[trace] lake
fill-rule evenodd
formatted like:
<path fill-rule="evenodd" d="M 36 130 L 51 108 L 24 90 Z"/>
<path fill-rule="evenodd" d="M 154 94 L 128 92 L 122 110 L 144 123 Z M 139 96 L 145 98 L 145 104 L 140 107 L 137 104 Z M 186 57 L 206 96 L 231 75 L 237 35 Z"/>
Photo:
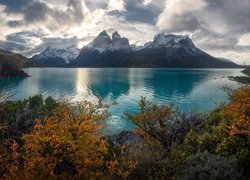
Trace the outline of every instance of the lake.
<path fill-rule="evenodd" d="M 110 111 L 113 115 L 108 121 L 108 126 L 105 130 L 105 133 L 110 134 L 133 129 L 134 125 L 122 117 L 125 112 L 134 112 L 138 111 L 138 102 L 141 97 L 146 97 L 156 103 L 162 103 L 169 104 L 173 103 L 181 110 L 186 112 L 196 110 L 203 112 L 208 112 L 219 106 L 220 103 L 227 101 L 227 95 L 221 88 L 226 85 L 235 89 L 238 85 L 236 82 L 228 80 L 227 76 L 235 76 L 242 75 L 241 69 L 148 69 L 126 68 L 71 68 L 29 68 L 23 70 L 32 76 L 28 78 L 16 78 L 0 79 L 0 91 L 16 92 L 12 99 L 23 99 L 33 95 L 41 94 L 44 96 L 51 96 L 58 99 L 69 99 L 72 101 L 88 100 L 95 101 L 97 96 L 101 96 L 106 104 L 116 102 L 117 104 L 111 106 Z"/>

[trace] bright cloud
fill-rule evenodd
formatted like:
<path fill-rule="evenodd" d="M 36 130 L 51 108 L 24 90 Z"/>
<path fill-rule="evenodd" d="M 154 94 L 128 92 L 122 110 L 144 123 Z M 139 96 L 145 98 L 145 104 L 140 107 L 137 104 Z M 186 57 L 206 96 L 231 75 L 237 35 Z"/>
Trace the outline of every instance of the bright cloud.
<path fill-rule="evenodd" d="M 13 0 L 6 1 L 0 2 L 0 48 L 2 48 L 24 54 L 29 57 L 45 49 L 47 45 L 58 47 L 74 45 L 81 47 L 89 42 L 101 31 L 105 28 L 108 32 L 117 31 L 122 35 L 130 39 L 131 44 L 143 45 L 146 42 L 151 40 L 155 34 L 160 32 L 171 33 L 189 34 L 197 46 L 208 52 L 215 56 L 222 56 L 233 60 L 238 63 L 243 63 L 250 64 L 249 56 L 250 48 L 250 0 L 244 0 L 239 1 L 231 0 L 135 0 L 32 0 L 24 0 L 16 2 Z"/>

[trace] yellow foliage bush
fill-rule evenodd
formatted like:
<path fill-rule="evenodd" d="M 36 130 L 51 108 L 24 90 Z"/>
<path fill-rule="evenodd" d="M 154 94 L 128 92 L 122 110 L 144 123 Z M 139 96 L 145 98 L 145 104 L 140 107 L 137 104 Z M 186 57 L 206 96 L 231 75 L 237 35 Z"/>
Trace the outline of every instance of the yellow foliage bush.
<path fill-rule="evenodd" d="M 248 140 L 250 144 L 250 85 L 246 85 L 239 88 L 235 90 L 232 90 L 228 89 L 227 91 L 229 95 L 231 101 L 229 105 L 225 108 L 225 113 L 232 116 L 235 120 L 235 121 L 232 126 L 228 127 L 230 128 L 230 134 L 233 135 L 247 136 Z"/>
<path fill-rule="evenodd" d="M 81 179 L 94 179 L 98 178 L 107 179 L 112 179 L 113 177 L 117 177 L 127 179 L 136 164 L 136 163 L 127 160 L 124 152 L 124 148 L 122 148 L 119 156 L 115 154 L 110 154 L 108 144 L 101 136 L 101 129 L 104 123 L 104 120 L 109 116 L 106 105 L 104 106 L 100 103 L 96 105 L 86 102 L 78 105 L 77 110 L 72 106 L 64 103 L 57 107 L 53 116 L 40 120 L 38 120 L 31 133 L 22 136 L 23 144 L 18 148 L 16 143 L 12 143 L 13 150 L 10 156 L 0 156 L 0 162 L 4 160 L 7 170 L 6 178 L 29 179 L 54 179 L 58 178 Z M 10 161 L 10 165 L 6 163 Z"/>

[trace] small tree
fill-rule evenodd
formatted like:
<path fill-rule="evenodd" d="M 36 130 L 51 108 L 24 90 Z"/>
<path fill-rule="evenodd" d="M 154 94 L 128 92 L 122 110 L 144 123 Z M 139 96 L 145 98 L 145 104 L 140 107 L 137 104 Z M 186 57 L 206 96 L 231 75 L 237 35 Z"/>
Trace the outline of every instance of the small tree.
<path fill-rule="evenodd" d="M 246 85 L 234 90 L 227 88 L 224 89 L 228 92 L 229 97 L 231 101 L 229 105 L 225 108 L 225 114 L 231 115 L 235 122 L 229 128 L 230 134 L 232 135 L 236 135 L 248 138 L 248 142 L 250 145 L 250 85 Z"/>
<path fill-rule="evenodd" d="M 148 137 L 155 140 L 160 143 L 168 150 L 173 150 L 177 146 L 182 143 L 185 135 L 193 126 L 200 123 L 203 119 L 202 115 L 194 114 L 187 116 L 186 114 L 182 113 L 177 110 L 173 110 L 173 106 L 160 105 L 154 104 L 144 98 L 142 98 L 139 104 L 140 108 L 140 112 L 133 114 L 126 113 L 127 118 L 133 122 L 137 126 L 137 130 L 139 134 L 147 138 Z"/>
<path fill-rule="evenodd" d="M 14 142 L 11 147 L 14 145 L 13 151 L 8 152 L 8 149 L 0 149 L 0 152 L 3 152 L 3 156 L 0 155 L 0 162 L 3 162 L 3 166 L 5 169 L 5 178 L 41 179 L 55 179 L 59 178 L 86 179 L 102 178 L 106 179 L 119 178 L 128 178 L 136 163 L 127 160 L 127 156 L 125 151 L 125 147 L 122 147 L 118 153 L 110 153 L 108 143 L 101 137 L 102 135 L 101 130 L 107 117 L 109 117 L 108 106 L 103 105 L 101 101 L 95 104 L 86 101 L 82 103 L 79 103 L 77 107 L 68 103 L 61 103 L 55 110 L 52 116 L 48 116 L 43 119 L 38 120 L 31 132 L 23 135 L 22 138 L 23 143 L 17 148 Z"/>

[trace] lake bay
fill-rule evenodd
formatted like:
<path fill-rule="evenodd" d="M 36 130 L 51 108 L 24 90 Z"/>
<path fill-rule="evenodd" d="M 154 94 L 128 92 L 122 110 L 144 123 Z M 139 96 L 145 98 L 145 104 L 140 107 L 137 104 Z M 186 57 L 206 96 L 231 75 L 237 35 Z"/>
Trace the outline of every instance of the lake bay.
<path fill-rule="evenodd" d="M 227 102 L 227 95 L 221 88 L 226 85 L 235 89 L 238 85 L 236 82 L 229 80 L 227 76 L 237 76 L 242 75 L 241 69 L 151 69 L 129 68 L 39 68 L 29 68 L 23 70 L 32 77 L 26 78 L 12 78 L 0 79 L 0 91 L 14 92 L 15 94 L 12 99 L 17 100 L 27 98 L 33 95 L 41 94 L 46 97 L 51 96 L 58 99 L 68 99 L 71 101 L 79 101 L 86 100 L 95 101 L 99 95 L 103 99 L 105 103 L 111 104 L 115 101 L 115 104 L 111 106 L 110 111 L 112 115 L 108 122 L 108 126 L 105 131 L 107 133 L 117 133 L 126 130 L 130 130 L 135 126 L 122 117 L 125 112 L 135 112 L 139 110 L 138 103 L 142 96 L 156 103 L 173 104 L 181 110 L 186 112 L 194 110 L 201 112 L 208 112 L 219 106 L 223 102 Z"/>

